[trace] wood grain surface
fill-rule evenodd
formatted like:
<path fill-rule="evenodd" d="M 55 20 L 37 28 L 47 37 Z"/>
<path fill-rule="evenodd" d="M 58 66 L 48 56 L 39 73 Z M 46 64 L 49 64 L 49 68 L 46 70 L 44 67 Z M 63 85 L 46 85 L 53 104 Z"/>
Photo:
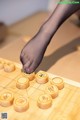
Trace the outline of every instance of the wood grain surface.
<path fill-rule="evenodd" d="M 50 81 L 51 79 L 56 77 L 57 76 L 49 73 L 47 73 L 49 76 L 49 81 L 47 83 L 43 84 L 38 84 L 35 79 L 31 81 L 30 80 L 30 84 L 28 88 L 23 90 L 17 88 L 16 85 L 16 80 L 22 77 L 23 75 L 23 73 L 21 71 L 20 65 L 16 63 L 13 63 L 16 67 L 15 71 L 8 73 L 3 70 L 5 69 L 1 69 L 0 72 L 0 96 L 3 92 L 7 91 L 8 92 L 12 92 L 14 96 L 14 100 L 17 97 L 24 97 L 28 99 L 29 101 L 29 107 L 26 111 L 21 113 L 14 110 L 13 105 L 12 105 L 8 107 L 4 107 L 0 106 L 0 114 L 4 112 L 6 112 L 8 114 L 8 118 L 7 120 L 39 120 L 80 120 L 80 87 L 80 83 L 75 82 L 65 78 L 63 78 L 64 80 L 64 88 L 61 90 L 59 90 L 59 96 L 52 100 L 52 106 L 50 108 L 43 110 L 45 109 L 40 109 L 37 105 L 37 100 L 40 95 L 44 93 L 45 93 L 45 87 L 49 85 L 50 85 Z M 13 61 L 4 60 L 3 58 L 3 61 L 7 62 L 11 62 Z M 0 119 L 0 120 L 4 120 L 2 119 Z M 26 75 L 25 76 L 26 78 Z"/>

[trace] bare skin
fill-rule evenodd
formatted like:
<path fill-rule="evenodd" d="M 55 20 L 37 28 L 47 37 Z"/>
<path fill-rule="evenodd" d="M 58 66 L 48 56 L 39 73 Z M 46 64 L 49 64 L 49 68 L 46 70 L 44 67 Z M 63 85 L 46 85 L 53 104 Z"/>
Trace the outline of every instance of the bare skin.
<path fill-rule="evenodd" d="M 55 10 L 54 10 L 52 14 L 41 27 L 37 34 L 25 45 L 21 52 L 20 59 L 23 65 L 23 68 L 26 73 L 31 73 L 38 67 L 42 60 L 47 47 L 48 47 L 49 42 L 50 44 L 51 39 L 54 35 L 55 33 L 61 25 L 67 18 L 78 10 L 80 9 L 80 5 L 74 5 L 70 4 L 72 5 L 58 5 Z"/>

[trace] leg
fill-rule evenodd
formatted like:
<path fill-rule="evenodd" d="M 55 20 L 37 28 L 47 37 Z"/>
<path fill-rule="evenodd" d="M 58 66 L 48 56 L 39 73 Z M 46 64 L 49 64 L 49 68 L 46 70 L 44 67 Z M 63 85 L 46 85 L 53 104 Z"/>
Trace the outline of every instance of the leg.
<path fill-rule="evenodd" d="M 21 56 L 20 57 L 23 64 L 23 68 L 25 72 L 29 73 L 34 71 L 40 63 L 41 62 L 46 49 L 49 43 L 48 42 L 50 36 L 45 32 L 44 31 L 42 28 L 40 31 L 39 29 L 39 32 L 33 37 L 35 38 L 33 38 L 26 44 L 21 53 Z"/>
<path fill-rule="evenodd" d="M 42 59 L 46 49 L 54 34 L 62 23 L 71 15 L 75 12 L 80 9 L 80 5 L 58 5 L 52 14 L 41 27 L 39 31 L 32 39 L 31 41 L 26 44 L 21 53 L 21 54 L 20 58 L 23 65 L 23 67 L 25 71 L 25 72 L 30 73 L 34 71 L 38 66 L 40 63 Z"/>

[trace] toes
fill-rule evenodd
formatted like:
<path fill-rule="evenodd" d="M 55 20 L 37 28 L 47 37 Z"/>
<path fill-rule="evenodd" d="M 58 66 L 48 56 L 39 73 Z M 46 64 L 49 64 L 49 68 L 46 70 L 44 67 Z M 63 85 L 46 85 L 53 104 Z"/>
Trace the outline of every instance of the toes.
<path fill-rule="evenodd" d="M 31 72 L 30 71 L 30 69 L 29 68 L 32 63 L 29 59 L 23 67 L 24 71 L 27 73 Z"/>
<path fill-rule="evenodd" d="M 23 60 L 23 56 L 24 55 L 20 54 L 20 59 L 21 63 Z"/>
<path fill-rule="evenodd" d="M 20 60 L 23 64 L 24 59 L 23 61 L 24 57 L 24 52 L 21 51 L 20 58 Z"/>
<path fill-rule="evenodd" d="M 36 65 L 34 61 L 27 69 L 27 73 L 30 73 L 34 72 L 38 65 L 37 64 Z"/>
<path fill-rule="evenodd" d="M 20 55 L 20 60 L 24 66 L 29 60 L 28 57 L 25 53 Z"/>

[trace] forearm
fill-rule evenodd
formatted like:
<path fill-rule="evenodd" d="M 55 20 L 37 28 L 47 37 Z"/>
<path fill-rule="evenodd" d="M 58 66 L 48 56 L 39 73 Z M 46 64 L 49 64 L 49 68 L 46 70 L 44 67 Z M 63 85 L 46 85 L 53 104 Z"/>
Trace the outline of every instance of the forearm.
<path fill-rule="evenodd" d="M 65 5 L 63 4 L 59 4 L 55 10 L 52 14 L 46 21 L 42 26 L 43 31 L 49 35 L 50 35 L 50 39 L 51 38 L 60 26 L 65 20 L 75 12 L 80 9 L 80 4 L 75 5 L 73 4 L 69 4 Z"/>

